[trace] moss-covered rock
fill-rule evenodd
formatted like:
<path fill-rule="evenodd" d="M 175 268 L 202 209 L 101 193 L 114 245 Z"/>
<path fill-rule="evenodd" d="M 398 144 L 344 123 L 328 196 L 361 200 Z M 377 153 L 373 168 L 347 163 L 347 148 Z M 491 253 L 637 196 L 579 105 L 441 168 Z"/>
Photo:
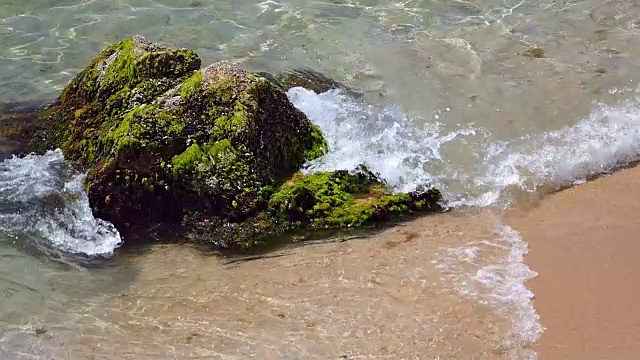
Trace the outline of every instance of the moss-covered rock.
<path fill-rule="evenodd" d="M 209 218 L 205 221 L 195 220 L 189 216 L 184 217 L 197 239 L 205 239 L 223 247 L 236 246 L 251 247 L 271 235 L 287 231 L 303 230 L 354 229 L 370 228 L 379 224 L 400 219 L 404 215 L 436 212 L 442 210 L 440 203 L 442 199 L 441 193 L 435 188 L 422 188 L 410 193 L 391 194 L 382 180 L 365 167 L 361 166 L 354 171 L 342 170 L 307 174 L 297 173 L 274 190 L 260 194 L 264 200 L 268 199 L 266 210 L 253 217 L 240 222 L 227 221 L 219 218 Z M 199 214 L 193 214 L 197 220 Z"/>
<path fill-rule="evenodd" d="M 127 226 L 165 222 L 181 222 L 198 239 L 228 246 L 254 243 L 266 235 L 299 228 L 339 228 L 367 226 L 394 218 L 402 213 L 437 210 L 439 195 L 436 190 L 396 195 L 387 194 L 383 182 L 364 168 L 354 173 L 343 171 L 305 175 L 297 174 L 304 163 L 321 156 L 327 151 L 327 144 L 320 130 L 289 102 L 282 86 L 265 76 L 247 72 L 224 61 L 201 69 L 198 55 L 187 49 L 169 49 L 138 36 L 109 47 L 99 54 L 84 71 L 77 75 L 54 103 L 41 113 L 39 120 L 40 129 L 29 147 L 39 152 L 60 146 L 68 160 L 87 173 L 86 184 L 90 201 L 96 215 L 112 222 L 123 232 Z"/>
<path fill-rule="evenodd" d="M 320 172 L 307 175 L 297 174 L 289 181 L 283 184 L 271 197 L 269 203 L 269 212 L 280 221 L 296 227 L 337 228 L 363 227 L 397 218 L 401 215 L 411 212 L 427 212 L 439 210 L 438 202 L 442 200 L 439 191 L 435 189 L 423 190 L 411 193 L 389 194 L 384 183 L 364 166 L 360 166 L 356 171 L 351 172 L 343 170 L 331 172 Z"/>
<path fill-rule="evenodd" d="M 95 158 L 89 156 L 84 148 L 77 148 L 83 140 L 94 141 L 101 135 L 101 130 L 118 124 L 121 117 L 137 105 L 148 103 L 167 90 L 176 85 L 200 67 L 201 61 L 193 51 L 185 49 L 171 49 L 150 42 L 139 35 L 106 48 L 91 62 L 87 68 L 73 79 L 57 100 L 42 116 L 45 129 L 31 146 L 34 151 L 57 146 L 64 146 L 66 157 L 85 166 L 91 166 Z"/>

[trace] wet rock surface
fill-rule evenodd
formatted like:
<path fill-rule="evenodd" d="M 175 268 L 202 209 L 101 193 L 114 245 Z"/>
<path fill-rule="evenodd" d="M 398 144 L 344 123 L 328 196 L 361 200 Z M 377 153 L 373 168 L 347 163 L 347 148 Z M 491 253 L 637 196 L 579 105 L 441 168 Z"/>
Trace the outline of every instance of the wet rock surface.
<path fill-rule="evenodd" d="M 302 229 L 346 229 L 368 227 L 399 218 L 404 214 L 438 211 L 441 194 L 435 189 L 424 187 L 413 193 L 390 194 L 383 180 L 363 166 L 354 171 L 343 170 L 303 175 L 300 170 L 306 162 L 322 156 L 328 151 L 326 141 L 319 128 L 289 101 L 284 90 L 299 85 L 320 92 L 339 88 L 356 96 L 355 92 L 321 74 L 308 69 L 295 70 L 274 76 L 248 72 L 228 62 L 219 62 L 202 68 L 199 56 L 189 49 L 171 49 L 137 36 L 106 48 L 69 84 L 55 101 L 35 116 L 29 112 L 37 129 L 18 134 L 23 138 L 32 137 L 25 150 L 39 153 L 59 147 L 78 170 L 87 171 L 86 186 L 94 213 L 122 229 L 155 223 L 181 224 L 193 240 L 213 243 L 223 247 L 249 247 L 273 234 Z"/>

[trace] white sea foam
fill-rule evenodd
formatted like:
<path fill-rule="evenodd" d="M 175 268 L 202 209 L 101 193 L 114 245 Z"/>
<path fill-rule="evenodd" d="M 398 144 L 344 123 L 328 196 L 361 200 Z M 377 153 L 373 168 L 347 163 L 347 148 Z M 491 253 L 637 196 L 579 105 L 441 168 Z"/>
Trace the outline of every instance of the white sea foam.
<path fill-rule="evenodd" d="M 516 187 L 533 192 L 543 185 L 557 189 L 584 182 L 588 177 L 608 172 L 627 165 L 638 160 L 640 153 L 640 101 L 629 100 L 615 106 L 598 105 L 590 116 L 574 125 L 539 135 L 528 136 L 508 142 L 496 142 L 487 145 L 484 150 L 487 167 L 485 172 L 474 177 L 473 186 L 488 187 L 486 192 L 474 200 L 476 205 L 487 206 L 496 202 L 506 188 Z"/>
<path fill-rule="evenodd" d="M 543 187 L 556 189 L 582 182 L 591 176 L 610 171 L 638 160 L 640 152 L 640 100 L 630 100 L 614 106 L 598 105 L 588 118 L 558 130 L 526 136 L 508 141 L 492 141 L 488 129 L 470 126 L 447 131 L 443 123 L 429 123 L 418 127 L 397 106 L 375 106 L 356 101 L 335 90 L 320 94 L 301 88 L 292 88 L 288 93 L 291 101 L 322 129 L 328 140 L 330 150 L 328 154 L 308 165 L 307 172 L 336 169 L 352 169 L 362 162 L 380 175 L 396 191 L 410 191 L 419 185 L 432 184 L 440 188 L 452 206 L 490 206 L 504 200 L 508 201 L 510 190 L 533 192 Z"/>
<path fill-rule="evenodd" d="M 474 240 L 463 246 L 445 250 L 446 254 L 437 264 L 443 273 L 457 288 L 463 296 L 472 297 L 490 306 L 510 320 L 512 327 L 512 333 L 506 344 L 511 350 L 514 358 L 519 358 L 526 354 L 528 358 L 534 355 L 526 351 L 523 355 L 523 346 L 536 341 L 542 331 L 538 316 L 533 305 L 533 294 L 525 285 L 526 281 L 538 275 L 522 262 L 528 250 L 527 244 L 512 227 L 497 225 L 495 236 L 491 238 Z"/>
<path fill-rule="evenodd" d="M 66 252 L 90 255 L 111 255 L 123 242 L 118 232 L 112 224 L 93 217 L 84 187 L 84 175 L 74 174 L 65 162 L 60 150 L 49 152 L 42 156 L 30 155 L 23 158 L 12 157 L 0 163 L 0 228 L 3 232 L 14 235 L 20 241 L 43 242 L 47 245 Z"/>
<path fill-rule="evenodd" d="M 497 305 L 508 304 L 513 307 L 517 317 L 522 321 L 514 323 L 514 331 L 522 337 L 525 341 L 532 342 L 537 339 L 542 330 L 538 321 L 539 317 L 534 310 L 532 302 L 533 293 L 525 287 L 524 283 L 528 280 L 537 276 L 536 272 L 531 270 L 523 263 L 524 257 L 528 251 L 527 244 L 514 229 L 508 226 L 500 226 L 499 235 L 491 244 L 495 246 L 503 246 L 509 249 L 508 254 L 503 259 L 501 263 L 485 266 L 477 271 L 475 279 L 487 288 L 492 290 L 488 295 L 488 301 Z"/>
<path fill-rule="evenodd" d="M 429 170 L 430 165 L 446 161 L 441 151 L 442 146 L 461 137 L 476 135 L 477 130 L 471 127 L 441 135 L 442 123 L 427 124 L 424 129 L 418 129 L 411 124 L 407 115 L 396 106 L 376 106 L 355 101 L 337 90 L 333 90 L 320 94 L 298 87 L 290 89 L 288 95 L 292 102 L 320 127 L 328 141 L 330 150 L 328 154 L 310 164 L 307 171 L 318 171 L 338 169 L 353 169 L 359 164 L 364 164 L 379 174 L 396 191 L 410 191 L 420 184 L 436 183 L 440 177 Z"/>
<path fill-rule="evenodd" d="M 487 207 L 509 202 L 516 192 L 534 192 L 543 189 L 553 190 L 584 182 L 591 176 L 608 172 L 637 161 L 640 157 L 640 99 L 627 100 L 615 106 L 597 105 L 591 115 L 574 125 L 540 134 L 530 135 L 508 141 L 492 141 L 489 130 L 472 126 L 445 131 L 446 127 L 439 123 L 417 126 L 398 107 L 369 105 L 351 99 L 335 90 L 320 94 L 300 88 L 292 88 L 288 94 L 293 103 L 321 128 L 328 140 L 329 154 L 307 165 L 307 171 L 352 169 L 362 162 L 382 176 L 394 191 L 407 191 L 424 184 L 431 184 L 440 188 L 451 206 Z M 516 358 L 535 358 L 535 353 L 523 351 L 521 346 L 536 341 L 542 330 L 532 302 L 533 295 L 523 283 L 537 275 L 522 262 L 528 246 L 517 232 L 497 222 L 497 235 L 491 239 L 469 239 L 469 243 L 462 247 L 450 249 L 438 265 L 463 296 L 470 296 L 493 307 L 513 320 L 512 347 Z"/>

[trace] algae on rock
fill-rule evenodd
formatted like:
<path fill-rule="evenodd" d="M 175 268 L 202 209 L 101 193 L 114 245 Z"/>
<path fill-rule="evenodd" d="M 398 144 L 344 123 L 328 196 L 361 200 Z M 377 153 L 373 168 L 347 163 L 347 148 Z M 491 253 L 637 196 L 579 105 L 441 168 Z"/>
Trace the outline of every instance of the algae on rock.
<path fill-rule="evenodd" d="M 266 194 L 269 200 L 265 211 L 241 222 L 225 221 L 218 218 L 210 218 L 205 221 L 194 221 L 188 217 L 184 219 L 189 225 L 195 238 L 206 238 L 223 247 L 237 246 L 250 247 L 261 242 L 267 236 L 272 234 L 298 230 L 359 229 L 368 228 L 391 221 L 398 220 L 404 215 L 436 212 L 442 210 L 440 203 L 442 199 L 441 193 L 435 188 L 421 188 L 411 193 L 390 194 L 384 182 L 376 175 L 362 165 L 353 171 L 342 170 L 307 174 L 296 173 L 276 189 Z"/>
<path fill-rule="evenodd" d="M 299 228 L 342 228 L 367 226 L 411 212 L 428 212 L 437 210 L 440 196 L 436 190 L 394 195 L 388 194 L 382 181 L 363 167 L 354 173 L 345 171 L 301 175 L 297 173 L 305 162 L 322 156 L 327 150 L 327 144 L 320 130 L 288 100 L 284 89 L 267 76 L 247 72 L 227 62 L 219 62 L 200 70 L 200 58 L 192 50 L 167 48 L 137 36 L 109 47 L 100 53 L 85 70 L 75 77 L 55 102 L 40 114 L 38 135 L 31 141 L 31 150 L 40 152 L 56 147 L 62 148 L 66 158 L 79 168 L 87 172 L 86 184 L 90 201 L 96 215 L 114 223 L 121 231 L 129 225 L 143 225 L 158 222 L 183 222 L 185 229 L 202 239 L 225 246 L 251 245 L 266 235 Z"/>
<path fill-rule="evenodd" d="M 438 190 L 432 189 L 400 194 L 389 194 L 384 183 L 378 177 L 362 165 L 357 169 L 351 172 L 344 170 L 329 172 L 320 172 L 307 175 L 296 174 L 290 181 L 282 185 L 269 201 L 269 211 L 281 221 L 297 226 L 320 228 L 346 228 L 367 226 L 397 218 L 401 215 L 411 212 L 424 212 L 439 210 L 438 202 L 442 200 Z"/>

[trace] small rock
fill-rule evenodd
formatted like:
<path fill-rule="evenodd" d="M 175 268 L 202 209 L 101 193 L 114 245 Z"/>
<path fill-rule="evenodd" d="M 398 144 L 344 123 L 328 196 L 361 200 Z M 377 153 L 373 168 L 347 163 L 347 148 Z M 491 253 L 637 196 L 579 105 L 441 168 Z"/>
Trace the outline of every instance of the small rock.
<path fill-rule="evenodd" d="M 546 54 L 545 54 L 544 50 L 538 47 L 534 47 L 529 49 L 523 54 L 526 56 L 533 58 L 546 58 Z"/>

